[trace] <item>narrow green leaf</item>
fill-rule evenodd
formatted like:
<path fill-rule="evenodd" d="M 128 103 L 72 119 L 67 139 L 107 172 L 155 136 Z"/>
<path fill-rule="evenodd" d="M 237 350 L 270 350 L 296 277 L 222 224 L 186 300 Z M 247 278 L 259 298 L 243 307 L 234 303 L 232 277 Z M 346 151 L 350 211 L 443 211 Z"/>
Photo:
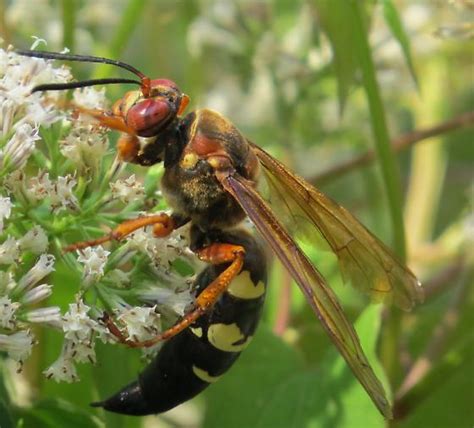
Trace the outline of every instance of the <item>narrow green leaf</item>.
<path fill-rule="evenodd" d="M 63 46 L 66 47 L 72 51 L 74 51 L 75 46 L 75 35 L 76 7 L 76 0 L 62 0 L 62 13 L 63 35 Z"/>
<path fill-rule="evenodd" d="M 324 31 L 330 42 L 333 54 L 333 66 L 337 79 L 340 110 L 342 112 L 356 73 L 358 69 L 358 62 L 352 47 L 353 39 L 353 19 L 351 10 L 347 6 L 347 0 L 316 0 L 315 5 L 319 20 Z"/>
<path fill-rule="evenodd" d="M 388 198 L 392 227 L 392 233 L 395 250 L 401 260 L 405 260 L 405 236 L 401 205 L 402 203 L 399 173 L 395 157 L 392 151 L 385 116 L 385 109 L 381 97 L 367 34 L 363 4 L 356 0 L 349 0 L 348 5 L 351 12 L 354 25 L 354 30 L 352 42 L 353 49 L 360 63 L 363 84 L 369 106 L 372 130 L 375 140 L 376 151 L 381 169 L 384 185 Z"/>
<path fill-rule="evenodd" d="M 406 33 L 405 29 L 395 6 L 391 0 L 382 0 L 384 17 L 386 22 L 392 33 L 399 43 L 413 79 L 418 89 L 419 86 L 418 80 L 412 58 L 410 45 L 410 41 Z"/>
<path fill-rule="evenodd" d="M 135 28 L 139 25 L 143 10 L 146 5 L 146 0 L 130 0 L 122 13 L 122 18 L 118 25 L 115 33 L 112 38 L 106 53 L 103 54 L 110 58 L 119 59 L 127 44 Z M 112 73 L 112 69 L 110 66 L 100 65 L 94 74 L 94 78 L 102 78 L 107 77 Z"/>

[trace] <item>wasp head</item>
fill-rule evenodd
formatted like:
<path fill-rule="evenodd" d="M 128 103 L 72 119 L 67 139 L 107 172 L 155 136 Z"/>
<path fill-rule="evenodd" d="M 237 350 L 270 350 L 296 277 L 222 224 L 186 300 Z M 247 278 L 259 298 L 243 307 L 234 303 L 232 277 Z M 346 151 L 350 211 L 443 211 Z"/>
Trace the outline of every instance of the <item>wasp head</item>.
<path fill-rule="evenodd" d="M 114 113 L 122 116 L 127 126 L 135 131 L 138 136 L 145 137 L 150 137 L 155 136 L 169 126 L 174 120 L 178 116 L 183 112 L 190 99 L 179 89 L 175 83 L 167 79 L 156 79 L 150 81 L 146 93 L 142 90 L 128 92 L 122 99 L 118 101 L 114 107 Z"/>

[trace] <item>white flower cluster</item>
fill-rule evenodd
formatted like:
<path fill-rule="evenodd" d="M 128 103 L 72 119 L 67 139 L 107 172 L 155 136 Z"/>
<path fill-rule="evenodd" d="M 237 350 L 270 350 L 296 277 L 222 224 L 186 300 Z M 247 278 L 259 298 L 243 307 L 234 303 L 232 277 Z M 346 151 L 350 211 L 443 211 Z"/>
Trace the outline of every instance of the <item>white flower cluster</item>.
<path fill-rule="evenodd" d="M 125 179 L 120 179 L 110 184 L 111 191 L 112 193 L 112 197 L 120 200 L 125 203 L 129 203 L 134 201 L 144 196 L 144 188 L 142 183 L 138 182 L 134 174 Z"/>
<path fill-rule="evenodd" d="M 82 250 L 78 251 L 78 257 L 77 261 L 83 265 L 83 287 L 86 287 L 93 283 L 98 281 L 104 274 L 104 268 L 108 257 L 111 252 L 104 250 L 102 246 L 97 246 L 95 247 L 89 247 Z"/>
<path fill-rule="evenodd" d="M 46 200 L 50 206 L 51 212 L 56 213 L 68 209 L 77 210 L 78 206 L 78 202 L 73 190 L 77 184 L 76 178 L 69 174 L 62 176 L 58 176 L 55 180 L 51 180 L 48 172 L 43 171 L 39 171 L 36 176 L 28 177 L 20 170 L 16 170 L 5 177 L 4 182 L 4 186 L 7 191 L 18 199 L 24 201 L 29 204 L 35 204 L 42 203 Z"/>
<path fill-rule="evenodd" d="M 122 243 L 112 243 L 110 252 L 101 246 L 88 247 L 79 251 L 74 261 L 71 255 L 58 257 L 62 247 L 70 244 L 70 237 L 86 237 L 91 231 L 97 236 L 103 223 L 114 227 L 120 219 L 138 215 L 134 210 L 136 205 L 145 203 L 145 191 L 142 183 L 135 175 L 116 180 L 121 167 L 108 156 L 108 132 L 83 109 L 106 109 L 105 91 L 88 88 L 74 91 L 73 102 L 61 102 L 61 92 L 50 91 L 31 94 L 31 89 L 38 84 L 67 82 L 72 78 L 66 68 L 52 68 L 52 61 L 18 56 L 11 50 L 0 50 L 0 351 L 4 351 L 20 365 L 30 354 L 35 341 L 30 326 L 39 324 L 61 330 L 65 336 L 59 358 L 43 373 L 50 379 L 69 382 L 78 380 L 76 363 L 95 363 L 95 341 L 118 342 L 101 320 L 105 309 L 123 336 L 138 341 L 151 339 L 161 331 L 161 316 L 182 314 L 193 299 L 189 291 L 189 279 L 174 273 L 171 264 L 177 257 L 191 260 L 186 238 L 174 231 L 168 239 L 154 238 L 151 227 L 136 232 Z M 47 301 L 54 289 L 47 278 L 60 264 L 79 279 L 81 292 L 63 315 L 58 306 L 48 306 Z M 88 298 L 89 289 L 95 289 L 97 301 L 93 306 Z M 145 307 L 130 305 L 137 300 L 146 303 Z M 49 244 L 48 236 L 51 242 L 51 250 L 57 257 L 47 253 Z M 152 265 L 145 273 L 140 267 Z M 150 282 L 143 279 L 150 275 Z M 68 109 L 57 108 L 63 105 Z"/>
<path fill-rule="evenodd" d="M 80 114 L 79 110 L 75 115 L 74 119 L 71 123 L 71 129 L 67 136 L 60 143 L 60 149 L 62 154 L 73 162 L 77 169 L 82 172 L 97 173 L 99 165 L 101 161 L 107 152 L 109 146 L 108 133 L 98 125 L 97 121 L 86 114 Z M 105 95 L 105 89 L 99 90 L 92 87 L 88 87 L 73 91 L 73 97 L 74 105 L 86 109 L 105 109 L 107 106 L 107 101 Z"/>
<path fill-rule="evenodd" d="M 73 382 L 79 380 L 76 369 L 75 363 L 84 363 L 88 362 L 94 364 L 96 360 L 95 349 L 95 339 L 98 337 L 105 341 L 110 340 L 110 335 L 104 327 L 88 315 L 90 307 L 84 304 L 83 300 L 78 300 L 77 303 L 69 304 L 69 309 L 62 318 L 61 326 L 64 333 L 64 340 L 61 353 L 58 359 L 47 369 L 43 372 L 47 378 L 51 378 L 57 381 Z"/>
<path fill-rule="evenodd" d="M 0 140 L 9 139 L 4 146 L 0 148 L 0 172 L 13 171 L 23 167 L 33 151 L 35 146 L 35 141 L 39 140 L 38 131 L 38 125 L 47 126 L 61 119 L 63 115 L 54 108 L 53 102 L 59 95 L 48 95 L 49 102 L 45 102 L 45 96 L 40 93 L 31 93 L 32 87 L 44 83 L 67 82 L 72 78 L 67 68 L 53 68 L 50 62 L 41 59 L 20 57 L 11 50 L 0 49 Z"/>
<path fill-rule="evenodd" d="M 172 261 L 178 257 L 184 255 L 189 252 L 188 243 L 181 231 L 173 231 L 166 239 L 160 238 L 156 238 L 153 234 L 152 228 L 145 228 L 134 232 L 129 239 L 131 247 L 147 255 L 152 261 L 155 266 L 167 270 L 169 270 Z"/>
<path fill-rule="evenodd" d="M 37 304 L 48 298 L 52 293 L 52 285 L 41 282 L 54 270 L 54 256 L 46 254 L 42 254 L 31 268 L 19 279 L 15 278 L 16 267 L 21 268 L 21 260 L 3 258 L 2 264 L 10 264 L 8 271 L 0 271 L 0 332 L 0 350 L 6 351 L 11 358 L 17 361 L 21 365 L 30 354 L 34 342 L 34 338 L 28 325 L 41 323 L 57 327 L 60 322 L 60 308 L 55 306 L 36 308 Z M 35 239 L 34 236 L 42 235 L 39 229 L 35 232 L 26 234 L 31 237 L 30 241 Z M 7 241 L 11 245 L 14 240 L 10 237 L 2 245 L 2 249 Z M 37 246 L 31 243 L 30 248 Z M 16 240 L 16 245 L 21 245 Z M 43 240 L 43 236 L 38 239 Z"/>

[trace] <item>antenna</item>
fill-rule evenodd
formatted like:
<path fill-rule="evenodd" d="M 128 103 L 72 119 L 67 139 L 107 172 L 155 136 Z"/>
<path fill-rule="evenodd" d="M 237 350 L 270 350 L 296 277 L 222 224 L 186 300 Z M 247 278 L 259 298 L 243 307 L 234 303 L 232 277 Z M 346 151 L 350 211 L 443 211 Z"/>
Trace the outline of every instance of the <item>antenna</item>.
<path fill-rule="evenodd" d="M 124 69 L 133 73 L 139 77 L 140 81 L 129 79 L 117 79 L 113 78 L 107 79 L 97 79 L 61 84 L 49 84 L 39 85 L 33 88 L 32 92 L 48 90 L 62 90 L 104 84 L 132 83 L 140 85 L 144 96 L 148 97 L 150 90 L 150 78 L 145 75 L 134 67 L 121 61 L 108 59 L 107 58 L 84 55 L 73 55 L 54 52 L 27 50 L 15 50 L 16 54 L 23 56 L 47 59 L 55 59 L 67 61 L 102 63 L 112 65 Z"/>

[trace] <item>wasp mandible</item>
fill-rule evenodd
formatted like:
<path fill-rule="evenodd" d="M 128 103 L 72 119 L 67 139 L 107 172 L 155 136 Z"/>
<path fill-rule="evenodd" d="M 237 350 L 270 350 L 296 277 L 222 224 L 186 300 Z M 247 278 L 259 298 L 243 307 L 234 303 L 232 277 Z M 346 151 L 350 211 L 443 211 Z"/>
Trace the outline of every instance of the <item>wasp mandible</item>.
<path fill-rule="evenodd" d="M 80 112 L 92 116 L 104 126 L 122 132 L 118 145 L 118 155 L 124 161 L 146 166 L 162 162 L 165 170 L 160 187 L 174 214 L 159 214 L 125 221 L 105 237 L 69 246 L 68 250 L 84 248 L 123 237 L 142 227 L 153 225 L 155 235 L 163 237 L 186 224 L 191 223 L 191 250 L 202 260 L 210 264 L 196 278 L 196 296 L 194 306 L 172 327 L 150 340 L 138 342 L 123 336 L 107 313 L 104 319 L 112 333 L 124 344 L 135 347 L 152 345 L 162 340 L 167 340 L 158 355 L 136 380 L 111 397 L 94 405 L 114 412 L 135 415 L 159 413 L 170 409 L 193 397 L 228 370 L 248 343 L 257 326 L 265 295 L 266 283 L 265 255 L 255 238 L 237 227 L 247 216 L 301 289 L 329 336 L 381 413 L 387 418 L 391 418 L 391 409 L 383 388 L 369 364 L 353 327 L 346 317 L 334 293 L 294 239 L 299 224 L 304 228 L 306 241 L 313 243 L 322 236 L 336 255 L 344 277 L 377 302 L 393 303 L 407 311 L 423 299 L 422 288 L 413 273 L 398 261 L 388 248 L 346 210 L 243 136 L 230 121 L 215 111 L 202 109 L 183 115 L 189 99 L 172 80 L 149 78 L 130 65 L 105 58 L 34 51 L 18 51 L 19 55 L 58 60 L 107 63 L 133 72 L 139 79 L 100 79 L 58 84 L 39 85 L 32 91 L 63 90 L 100 84 L 131 83 L 139 85 L 141 89 L 128 92 L 108 111 L 77 108 Z M 265 178 L 270 195 L 265 196 L 259 191 L 258 182 Z M 146 145 L 141 144 L 140 137 L 147 137 Z"/>

